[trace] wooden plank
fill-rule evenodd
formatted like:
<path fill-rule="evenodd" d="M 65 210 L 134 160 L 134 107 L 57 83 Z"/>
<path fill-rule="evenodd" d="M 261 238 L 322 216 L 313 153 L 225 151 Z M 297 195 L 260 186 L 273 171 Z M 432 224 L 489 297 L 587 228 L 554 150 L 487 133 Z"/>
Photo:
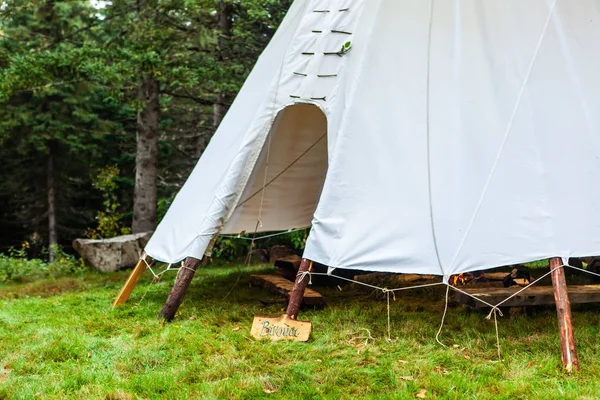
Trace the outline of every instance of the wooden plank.
<path fill-rule="evenodd" d="M 421 282 L 431 282 L 442 281 L 441 276 L 431 275 L 409 274 L 398 274 L 382 272 L 374 272 L 376 273 L 371 273 L 359 275 L 355 275 L 352 279 L 358 282 L 377 285 L 384 281 L 387 282 L 393 282 L 399 284 Z"/>
<path fill-rule="evenodd" d="M 579 371 L 579 366 L 574 337 L 570 303 L 567 288 L 564 268 L 560 268 L 562 264 L 562 260 L 557 257 L 550 259 L 550 269 L 554 271 L 551 274 L 558 319 L 560 342 L 563 366 L 568 372 Z"/>
<path fill-rule="evenodd" d="M 264 287 L 272 291 L 280 294 L 289 299 L 294 287 L 294 284 L 288 280 L 276 275 L 250 275 L 250 282 L 254 285 Z M 309 288 L 306 288 L 303 299 L 304 304 L 311 306 L 318 306 L 325 305 L 325 302 L 321 294 Z M 309 277 L 304 278 L 309 280 Z"/>
<path fill-rule="evenodd" d="M 553 286 L 532 286 L 506 302 L 501 306 L 512 307 L 547 305 L 555 303 Z M 497 304 L 510 296 L 522 288 L 513 286 L 508 288 L 473 288 L 461 285 L 460 290 L 464 291 L 491 304 Z M 578 304 L 583 303 L 600 303 L 600 285 L 572 285 L 567 288 L 570 302 Z M 481 303 L 462 293 L 455 292 L 454 300 L 459 303 L 468 305 L 477 308 L 489 308 L 485 304 Z"/>
<path fill-rule="evenodd" d="M 275 260 L 274 264 L 278 269 L 280 275 L 286 279 L 291 281 L 295 281 L 302 259 L 300 256 L 294 255 L 283 257 Z"/>
<path fill-rule="evenodd" d="M 505 272 L 483 272 L 481 275 L 481 280 L 494 281 L 502 281 L 511 273 Z"/>
<path fill-rule="evenodd" d="M 136 286 L 139 280 L 147 268 L 147 264 L 143 259 L 140 259 L 128 278 L 126 282 L 113 303 L 113 308 L 114 308 L 126 302 L 129 298 L 132 292 Z M 142 257 L 146 257 L 143 254 Z"/>
<path fill-rule="evenodd" d="M 275 260 L 274 264 L 276 267 L 293 269 L 293 270 L 297 271 L 299 269 L 302 259 L 300 256 L 294 255 L 290 255 L 288 256 L 282 257 Z"/>
<path fill-rule="evenodd" d="M 309 321 L 298 321 L 287 316 L 287 315 L 273 318 L 271 317 L 263 317 L 255 316 L 251 330 L 251 335 L 257 339 L 269 339 L 273 341 L 287 340 L 304 342 L 308 341 L 312 327 L 312 323 Z"/>

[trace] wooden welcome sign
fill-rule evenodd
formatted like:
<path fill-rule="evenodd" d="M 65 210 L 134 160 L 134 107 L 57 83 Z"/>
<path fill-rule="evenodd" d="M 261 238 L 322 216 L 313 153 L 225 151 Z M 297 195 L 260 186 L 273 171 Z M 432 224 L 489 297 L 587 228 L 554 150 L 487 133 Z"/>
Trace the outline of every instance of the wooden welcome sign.
<path fill-rule="evenodd" d="M 309 321 L 300 321 L 289 318 L 286 314 L 280 317 L 267 317 L 255 316 L 251 330 L 251 334 L 254 338 L 261 339 L 267 338 L 273 341 L 287 340 L 304 342 L 308 341 L 312 327 L 312 323 Z"/>

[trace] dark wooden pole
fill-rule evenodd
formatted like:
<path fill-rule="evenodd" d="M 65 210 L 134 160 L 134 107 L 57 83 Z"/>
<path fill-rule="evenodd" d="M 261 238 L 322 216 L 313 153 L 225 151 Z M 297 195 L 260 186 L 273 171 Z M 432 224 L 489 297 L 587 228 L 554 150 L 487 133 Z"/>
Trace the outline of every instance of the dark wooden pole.
<path fill-rule="evenodd" d="M 173 320 L 194 275 L 196 270 L 201 265 L 201 260 L 189 257 L 185 259 L 184 264 L 179 271 L 174 285 L 159 315 L 159 317 L 169 322 Z"/>
<path fill-rule="evenodd" d="M 304 293 L 307 286 L 310 280 L 309 276 L 302 275 L 303 273 L 312 270 L 312 261 L 307 259 L 303 258 L 300 265 L 293 290 L 291 294 L 286 314 L 290 319 L 296 320 L 304 297 Z"/>
<path fill-rule="evenodd" d="M 557 269 L 551 275 L 557 312 L 560 338 L 560 345 L 561 349 L 563 366 L 570 373 L 574 368 L 577 372 L 579 369 L 579 365 L 574 338 L 570 303 L 567 290 L 564 268 L 559 268 L 562 264 L 561 258 L 552 258 L 550 261 L 550 270 Z"/>

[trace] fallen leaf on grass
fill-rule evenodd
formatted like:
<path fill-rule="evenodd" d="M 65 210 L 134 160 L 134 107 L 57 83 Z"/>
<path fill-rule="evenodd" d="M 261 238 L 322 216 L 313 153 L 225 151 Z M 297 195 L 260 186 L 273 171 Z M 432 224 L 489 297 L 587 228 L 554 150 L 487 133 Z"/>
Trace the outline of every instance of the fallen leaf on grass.
<path fill-rule="evenodd" d="M 435 366 L 433 369 L 433 371 L 437 373 L 448 374 L 449 372 L 448 370 L 439 366 Z"/>
<path fill-rule="evenodd" d="M 452 348 L 457 348 L 461 347 L 457 344 L 454 344 L 453 346 L 452 344 Z"/>
<path fill-rule="evenodd" d="M 396 361 L 400 362 L 398 363 L 407 364 L 408 362 L 408 361 L 400 359 Z"/>
<path fill-rule="evenodd" d="M 415 379 L 414 377 L 410 376 L 400 376 L 400 379 L 407 381 L 414 381 Z"/>
<path fill-rule="evenodd" d="M 471 357 L 467 355 L 462 356 L 465 358 L 463 359 L 470 360 L 471 358 Z"/>
<path fill-rule="evenodd" d="M 239 331 L 240 329 L 240 327 L 235 327 L 231 330 L 235 331 Z"/>
<path fill-rule="evenodd" d="M 427 398 L 427 390 L 425 389 L 420 389 L 420 390 L 416 395 L 417 398 L 419 398 L 423 399 Z"/>
<path fill-rule="evenodd" d="M 194 320 L 198 317 L 196 315 L 193 315 L 187 319 L 191 320 Z"/>

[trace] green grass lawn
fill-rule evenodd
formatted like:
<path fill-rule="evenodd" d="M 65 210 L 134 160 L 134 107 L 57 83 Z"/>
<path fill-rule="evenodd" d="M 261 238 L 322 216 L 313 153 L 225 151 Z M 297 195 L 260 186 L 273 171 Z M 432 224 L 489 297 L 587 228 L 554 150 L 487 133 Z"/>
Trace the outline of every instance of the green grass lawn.
<path fill-rule="evenodd" d="M 114 311 L 110 306 L 129 272 L 111 274 L 87 273 L 81 276 L 0 287 L 0 399 L 50 399 L 223 398 L 348 399 L 353 398 L 392 399 L 414 399 L 422 390 L 427 398 L 484 399 L 489 398 L 594 399 L 600 397 L 600 343 L 599 338 L 600 306 L 574 307 L 575 333 L 582 370 L 571 377 L 561 370 L 556 317 L 553 308 L 536 309 L 532 314 L 500 319 L 500 327 L 503 361 L 497 359 L 494 324 L 478 312 L 469 312 L 460 307 L 450 307 L 441 338 L 449 347 L 441 347 L 434 339 L 443 312 L 445 287 L 402 292 L 392 303 L 392 342 L 387 341 L 386 299 L 371 291 L 347 286 L 341 291 L 335 288 L 321 290 L 329 304 L 325 309 L 304 311 L 299 318 L 313 321 L 313 332 L 309 343 L 273 343 L 255 340 L 248 334 L 254 315 L 282 315 L 282 305 L 264 307 L 258 300 L 276 297 L 262 288 L 249 288 L 247 274 L 268 271 L 268 267 L 239 268 L 212 266 L 199 271 L 174 323 L 164 325 L 156 318 L 174 279 L 174 273 L 165 276 L 160 283 L 151 284 L 150 274 L 145 275 L 127 304 Z M 240 278 L 228 298 L 223 298 Z"/>

